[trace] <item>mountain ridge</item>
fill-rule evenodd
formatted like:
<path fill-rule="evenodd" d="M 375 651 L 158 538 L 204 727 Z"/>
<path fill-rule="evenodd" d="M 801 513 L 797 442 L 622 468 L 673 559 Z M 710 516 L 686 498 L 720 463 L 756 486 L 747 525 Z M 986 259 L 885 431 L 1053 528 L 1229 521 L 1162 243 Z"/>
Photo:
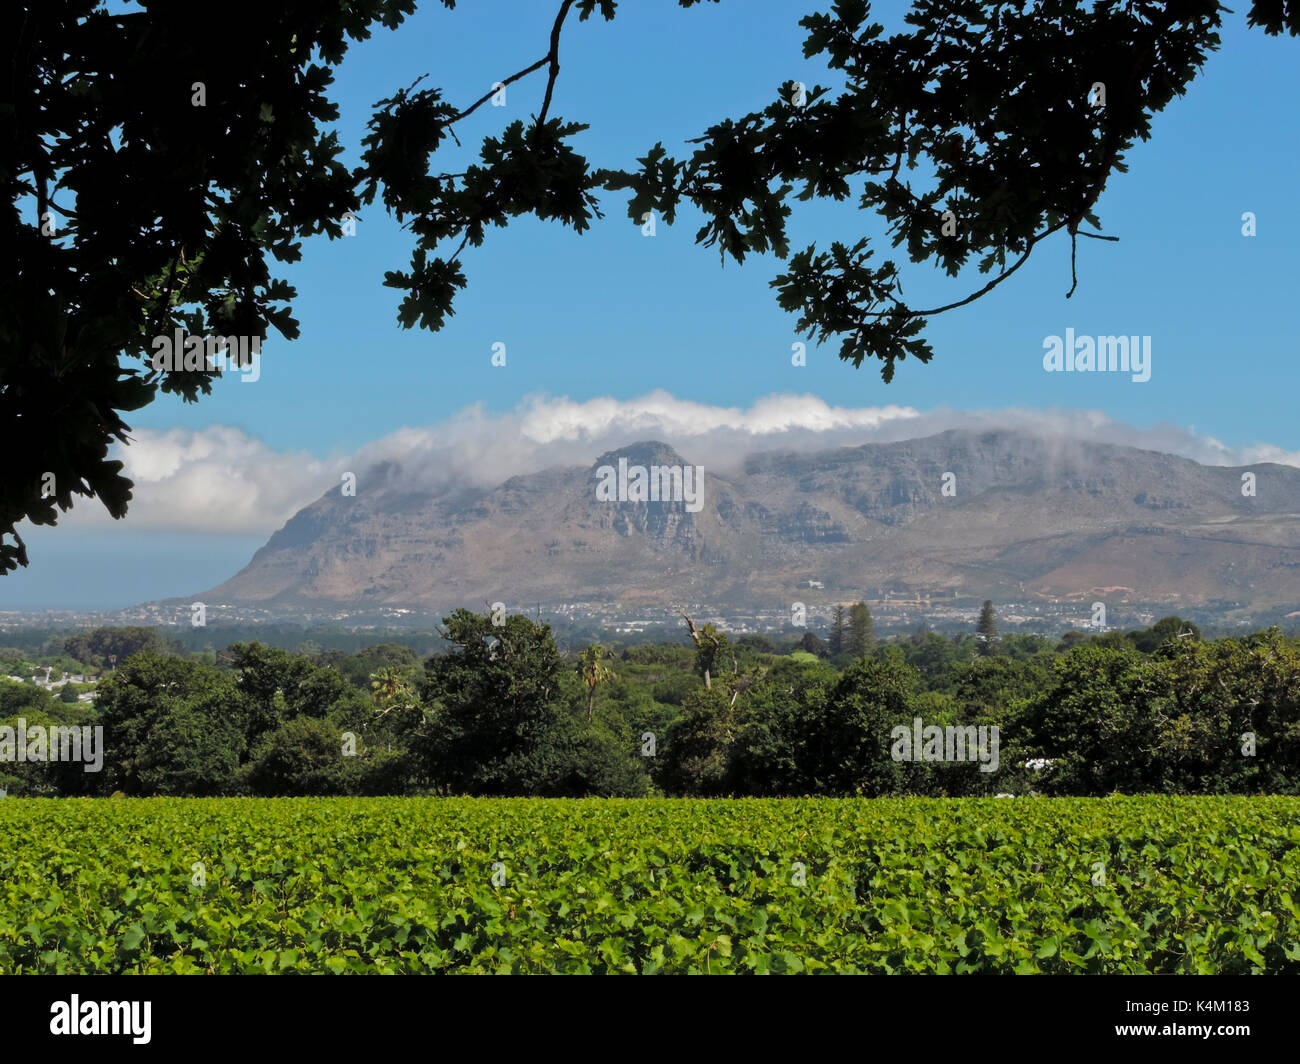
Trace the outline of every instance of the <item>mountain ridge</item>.
<path fill-rule="evenodd" d="M 498 600 L 551 603 L 605 600 L 666 605 L 683 600 L 738 605 L 789 602 L 800 583 L 821 582 L 826 595 L 850 599 L 881 588 L 959 596 L 1070 601 L 1106 587 L 1127 587 L 1130 600 L 1199 603 L 1228 600 L 1266 608 L 1300 601 L 1300 469 L 1269 463 L 1238 467 L 1207 466 L 1164 452 L 1011 431 L 953 429 L 924 438 L 803 452 L 764 449 L 718 472 L 705 465 L 703 506 L 691 513 L 683 501 L 599 501 L 600 466 L 691 465 L 691 457 L 658 440 L 640 440 L 602 453 L 591 463 L 513 475 L 494 487 L 427 490 L 405 479 L 398 465 L 361 474 L 354 498 L 333 490 L 292 516 L 235 576 L 197 596 L 202 601 L 275 606 L 390 606 L 440 610 Z M 1257 495 L 1242 495 L 1242 473 L 1255 474 Z"/>

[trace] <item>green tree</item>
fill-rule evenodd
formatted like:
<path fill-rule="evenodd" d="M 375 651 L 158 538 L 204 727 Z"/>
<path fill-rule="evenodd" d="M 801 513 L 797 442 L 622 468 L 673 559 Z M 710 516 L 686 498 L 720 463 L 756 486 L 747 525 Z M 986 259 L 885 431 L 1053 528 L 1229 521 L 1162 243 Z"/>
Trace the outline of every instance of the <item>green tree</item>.
<path fill-rule="evenodd" d="M 1045 658 L 1028 660 L 1003 654 L 971 659 L 968 653 L 965 660 L 953 665 L 954 722 L 966 726 L 998 726 L 1000 734 L 999 768 L 996 773 L 944 771 L 949 776 L 964 776 L 968 794 L 989 794 L 1003 792 L 1026 794 L 1040 789 L 1040 772 L 1026 768 L 1026 761 L 1044 756 L 1033 740 L 1029 709 L 1035 700 L 1044 696 L 1055 684 L 1051 661 Z"/>
<path fill-rule="evenodd" d="M 326 796 L 354 793 L 360 782 L 359 759 L 344 755 L 340 732 L 325 720 L 297 716 L 263 738 L 245 770 L 244 777 L 250 789 L 256 794 L 268 796 Z"/>
<path fill-rule="evenodd" d="M 834 608 L 832 623 L 828 640 L 829 652 L 832 657 L 845 651 L 845 639 L 846 623 L 845 612 L 842 605 L 837 604 Z"/>
<path fill-rule="evenodd" d="M 999 649 L 999 644 L 994 606 L 990 600 L 985 600 L 982 606 L 976 629 L 977 642 L 976 647 L 977 653 L 982 656 L 988 656 L 996 654 Z"/>
<path fill-rule="evenodd" d="M 651 693 L 654 700 L 659 703 L 681 707 L 688 696 L 700 688 L 701 680 L 692 673 L 674 669 L 664 673 L 654 684 Z"/>
<path fill-rule="evenodd" d="M 846 649 L 856 660 L 866 657 L 875 647 L 874 623 L 868 606 L 863 602 L 859 602 L 850 607 Z"/>
<path fill-rule="evenodd" d="M 810 631 L 804 633 L 799 645 L 801 649 L 819 658 L 827 657 L 829 653 L 827 643 L 814 632 Z"/>
<path fill-rule="evenodd" d="M 262 735 L 276 730 L 289 720 L 299 716 L 319 718 L 329 717 L 359 725 L 371 715 L 365 698 L 334 669 L 317 666 L 307 659 L 278 648 L 256 643 L 235 643 L 224 653 L 237 673 L 239 690 L 246 696 L 250 712 L 248 740 L 252 745 Z"/>
<path fill-rule="evenodd" d="M 671 794 L 690 796 L 716 796 L 729 792 L 729 752 L 737 730 L 737 714 L 732 698 L 720 687 L 708 687 L 687 698 L 680 718 L 671 725 L 656 755 L 654 768 L 656 783 Z"/>
<path fill-rule="evenodd" d="M 51 715 L 58 715 L 59 709 L 57 701 L 48 691 L 32 684 L 18 683 L 0 676 L 0 718 L 16 717 L 35 712 Z"/>
<path fill-rule="evenodd" d="M 807 783 L 810 793 L 841 796 L 877 796 L 898 792 L 904 779 L 904 768 L 891 757 L 891 729 L 905 723 L 910 729 L 919 678 L 914 670 L 892 655 L 882 662 L 865 658 L 845 671 L 827 695 L 823 711 L 808 718 L 798 755 L 800 777 Z"/>
<path fill-rule="evenodd" d="M 94 711 L 90 707 L 57 699 L 47 691 L 32 684 L 18 683 L 0 677 L 0 725 L 18 728 L 20 718 L 30 727 L 84 726 L 96 723 Z M 84 763 L 26 761 L 0 761 L 0 787 L 13 795 L 81 794 L 91 792 L 96 775 L 84 772 Z"/>
<path fill-rule="evenodd" d="M 453 652 L 428 659 L 420 698 L 431 714 L 430 724 L 422 728 L 415 741 L 431 781 L 456 793 L 502 795 L 543 793 L 572 763 L 560 744 L 564 734 L 562 674 L 566 671 L 549 627 L 519 615 L 508 616 L 503 625 L 494 625 L 489 617 L 459 609 L 444 619 L 443 638 L 454 647 Z"/>
<path fill-rule="evenodd" d="M 1208 643 L 1190 639 L 1163 644 L 1159 655 L 1149 661 L 1151 711 L 1156 730 L 1153 758 L 1160 766 L 1162 788 L 1173 793 L 1300 793 L 1300 646 L 1274 629 L 1242 639 L 1223 639 Z"/>
<path fill-rule="evenodd" d="M 101 668 L 123 663 L 133 655 L 138 653 L 171 654 L 179 652 L 180 647 L 177 642 L 164 636 L 155 628 L 133 626 L 129 627 L 100 627 L 68 637 L 63 642 L 63 650 L 68 656 L 85 665 Z"/>
<path fill-rule="evenodd" d="M 974 644 L 972 636 L 949 638 L 932 631 L 927 630 L 904 637 L 899 637 L 891 646 L 897 650 L 907 664 L 918 670 L 926 690 L 952 694 L 957 669 L 971 658 Z"/>
<path fill-rule="evenodd" d="M 1083 644 L 1060 658 L 1054 668 L 1053 685 L 1026 709 L 1024 721 L 1040 756 L 1056 762 L 1042 776 L 1042 787 L 1052 793 L 1074 795 L 1103 795 L 1115 790 L 1132 793 L 1162 789 L 1163 764 L 1157 756 L 1158 730 L 1153 713 L 1153 663 L 1135 651 Z"/>
<path fill-rule="evenodd" d="M 1200 640 L 1200 631 L 1197 626 L 1176 616 L 1170 616 L 1161 619 L 1144 631 L 1130 633 L 1131 643 L 1142 653 L 1153 653 L 1163 647 L 1176 645 L 1185 640 L 1196 641 Z"/>
<path fill-rule="evenodd" d="M 1053 658 L 1055 644 L 1045 636 L 1039 634 L 1027 633 L 1007 635 L 1001 638 L 1001 653 L 1018 661 L 1043 661 Z M 969 661 L 969 653 L 964 657 Z M 961 637 L 968 640 L 970 636 Z"/>
<path fill-rule="evenodd" d="M 635 706 L 625 715 L 624 707 L 615 703 L 613 692 L 590 718 L 582 704 L 587 693 L 581 684 L 571 704 L 561 710 L 559 722 L 552 741 L 557 753 L 553 773 L 538 793 L 554 797 L 641 797 L 649 793 L 648 759 L 640 755 L 641 733 L 648 729 L 663 734 L 658 721 L 640 719 Z M 576 674 L 566 674 L 562 679 L 571 683 Z M 611 688 L 622 681 L 612 680 Z M 654 703 L 639 702 L 642 707 Z"/>
<path fill-rule="evenodd" d="M 1058 654 L 1067 652 L 1078 646 L 1087 644 L 1091 638 L 1088 634 L 1077 630 L 1071 630 L 1064 633 L 1058 642 L 1055 649 Z"/>
<path fill-rule="evenodd" d="M 817 738 L 830 693 L 839 679 L 834 668 L 825 663 L 798 664 L 792 661 L 778 663 L 766 677 L 747 692 L 744 706 L 736 721 L 738 729 L 734 743 L 727 748 L 729 787 L 735 793 L 763 796 L 785 796 L 818 793 L 817 752 L 821 748 Z"/>
<path fill-rule="evenodd" d="M 1037 662 L 1019 660 L 1006 656 L 978 658 L 958 664 L 955 668 L 954 695 L 963 712 L 963 719 L 1006 724 L 1009 710 L 1045 693 L 1053 684 L 1052 672 Z"/>
<path fill-rule="evenodd" d="M 237 787 L 237 773 L 247 748 L 246 733 L 249 707 L 232 677 L 214 668 L 178 658 L 147 653 L 135 655 L 98 686 L 95 707 L 105 730 L 104 740 L 108 755 L 97 783 L 103 794 L 118 790 L 130 795 L 214 795 L 231 793 Z"/>

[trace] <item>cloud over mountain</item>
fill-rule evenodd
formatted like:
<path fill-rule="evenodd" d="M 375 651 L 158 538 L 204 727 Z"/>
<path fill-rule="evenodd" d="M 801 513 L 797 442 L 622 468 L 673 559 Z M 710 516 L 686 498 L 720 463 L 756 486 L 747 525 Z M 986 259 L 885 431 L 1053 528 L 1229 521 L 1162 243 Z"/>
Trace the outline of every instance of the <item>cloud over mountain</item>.
<path fill-rule="evenodd" d="M 237 428 L 216 425 L 200 430 L 138 430 L 131 445 L 115 450 L 137 487 L 127 522 L 134 528 L 211 533 L 268 534 L 283 525 L 293 514 L 338 484 L 343 473 L 381 471 L 386 480 L 435 493 L 466 487 L 484 488 L 553 467 L 588 464 L 596 455 L 639 439 L 662 439 L 693 461 L 720 472 L 736 468 L 746 455 L 773 450 L 798 453 L 923 437 L 950 429 L 1008 429 L 1040 437 L 1051 449 L 1071 452 L 1076 461 L 1087 461 L 1087 444 L 1117 444 L 1174 454 L 1208 465 L 1241 465 L 1263 461 L 1300 466 L 1300 453 L 1263 442 L 1235 448 L 1179 425 L 1133 428 L 1096 411 L 1047 408 L 967 411 L 941 407 L 926 411 L 904 406 L 849 407 L 833 405 L 814 395 L 778 394 L 761 398 L 746 408 L 698 403 L 658 390 L 633 399 L 532 396 L 502 414 L 477 404 L 434 426 L 400 428 L 348 455 L 315 456 L 304 452 L 278 450 Z M 87 529 L 112 523 L 102 509 L 85 503 L 62 521 Z"/>

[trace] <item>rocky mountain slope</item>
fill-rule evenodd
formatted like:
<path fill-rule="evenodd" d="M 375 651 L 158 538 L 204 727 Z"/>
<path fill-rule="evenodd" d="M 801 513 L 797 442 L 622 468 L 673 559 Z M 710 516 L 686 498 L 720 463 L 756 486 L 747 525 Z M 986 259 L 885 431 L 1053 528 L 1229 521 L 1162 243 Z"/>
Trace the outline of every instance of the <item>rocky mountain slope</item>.
<path fill-rule="evenodd" d="M 621 457 L 628 466 L 687 466 L 692 460 L 655 441 L 634 443 L 599 457 L 590 465 L 517 476 L 491 489 L 436 494 L 415 489 L 395 466 L 379 467 L 360 475 L 355 498 L 334 490 L 298 513 L 230 580 L 196 596 L 206 602 L 275 606 L 404 606 L 442 611 L 462 604 L 600 601 L 664 606 L 679 602 L 756 605 L 790 602 L 802 582 L 820 581 L 829 600 L 896 590 L 947 596 L 1091 601 L 1101 590 L 1113 600 L 1199 604 L 1227 600 L 1264 608 L 1300 602 L 1300 469 L 1265 463 L 1243 469 L 1203 466 L 1184 458 L 1126 447 L 1048 440 L 1018 433 L 950 431 L 929 438 L 800 454 L 757 453 L 732 471 L 704 470 L 702 500 L 606 501 Z M 1256 475 L 1255 496 L 1242 495 L 1244 472 Z"/>

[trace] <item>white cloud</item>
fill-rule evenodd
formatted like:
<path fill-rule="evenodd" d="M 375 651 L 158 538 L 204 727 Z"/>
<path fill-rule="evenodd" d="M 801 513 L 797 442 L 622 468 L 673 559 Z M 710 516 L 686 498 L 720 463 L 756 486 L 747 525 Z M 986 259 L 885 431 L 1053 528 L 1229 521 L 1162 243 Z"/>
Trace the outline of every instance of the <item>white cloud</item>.
<path fill-rule="evenodd" d="M 1097 411 L 1049 409 L 969 411 L 891 406 L 851 408 L 832 405 L 813 395 L 770 395 L 745 408 L 717 406 L 684 400 L 660 389 L 635 399 L 530 397 L 508 413 L 492 414 L 477 404 L 432 427 L 400 428 L 349 456 L 321 458 L 302 452 L 278 451 L 238 429 L 215 425 L 203 430 L 138 431 L 132 445 L 115 449 L 137 487 L 126 523 L 133 529 L 269 535 L 300 509 L 339 484 L 342 471 L 353 471 L 360 478 L 383 462 L 391 463 L 388 474 L 419 490 L 443 491 L 461 486 L 493 486 L 512 476 L 556 466 L 590 464 L 599 453 L 638 440 L 659 439 L 673 446 L 690 461 L 725 471 L 746 455 L 763 450 L 803 451 L 922 437 L 954 428 L 1019 430 L 1041 436 L 1056 450 L 1090 442 L 1127 445 L 1181 455 L 1208 465 L 1234 465 L 1271 462 L 1300 466 L 1300 453 L 1264 443 L 1235 448 L 1190 429 L 1166 424 L 1143 430 L 1122 424 Z M 100 506 L 83 504 L 60 521 L 86 528 L 112 523 Z"/>
<path fill-rule="evenodd" d="M 124 526 L 127 530 L 191 532 L 225 534 L 270 534 L 303 506 L 324 492 L 334 463 L 320 461 L 305 452 L 280 452 L 237 428 L 214 426 L 201 430 L 134 431 L 131 445 L 114 447 L 112 456 L 124 462 L 124 474 L 136 483 Z M 60 518 L 60 524 L 86 529 L 114 525 L 101 505 L 81 500 L 72 512 Z"/>

